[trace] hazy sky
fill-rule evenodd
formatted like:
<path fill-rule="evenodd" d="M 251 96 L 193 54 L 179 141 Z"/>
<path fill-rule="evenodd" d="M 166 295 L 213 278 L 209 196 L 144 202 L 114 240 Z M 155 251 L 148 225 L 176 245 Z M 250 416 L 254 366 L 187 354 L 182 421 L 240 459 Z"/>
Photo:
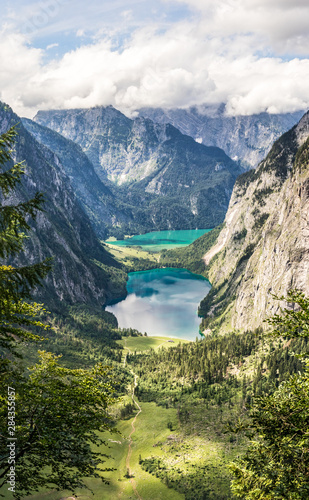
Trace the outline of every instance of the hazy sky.
<path fill-rule="evenodd" d="M 229 114 L 249 114 L 265 111 L 273 113 L 309 108 L 309 0 L 160 0 L 115 1 L 95 0 L 17 0 L 11 1 L 1 0 L 0 62 L 0 99 L 9 104 L 20 115 L 32 117 L 38 109 L 86 107 L 111 104 L 128 114 L 144 106 L 177 107 L 226 102 Z"/>

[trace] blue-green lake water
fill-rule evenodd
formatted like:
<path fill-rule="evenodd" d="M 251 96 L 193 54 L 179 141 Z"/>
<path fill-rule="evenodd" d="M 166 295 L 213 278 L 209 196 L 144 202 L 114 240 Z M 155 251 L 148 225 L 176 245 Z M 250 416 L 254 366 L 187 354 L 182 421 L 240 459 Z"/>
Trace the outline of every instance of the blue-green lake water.
<path fill-rule="evenodd" d="M 108 241 L 109 244 L 120 246 L 141 246 L 144 250 L 155 251 L 159 251 L 166 248 L 168 249 L 186 246 L 190 244 L 198 238 L 212 229 L 196 229 L 194 230 L 182 230 L 160 231 L 152 232 L 141 235 L 136 235 L 124 240 L 112 241 Z"/>
<path fill-rule="evenodd" d="M 210 283 L 203 277 L 192 273 L 185 269 L 166 268 L 130 273 L 127 285 L 128 294 L 125 299 L 115 304 L 106 307 L 107 311 L 112 312 L 116 317 L 121 328 L 134 328 L 151 336 L 160 335 L 194 340 L 199 334 L 200 319 L 197 314 L 198 305 L 207 294 L 211 287 Z"/>

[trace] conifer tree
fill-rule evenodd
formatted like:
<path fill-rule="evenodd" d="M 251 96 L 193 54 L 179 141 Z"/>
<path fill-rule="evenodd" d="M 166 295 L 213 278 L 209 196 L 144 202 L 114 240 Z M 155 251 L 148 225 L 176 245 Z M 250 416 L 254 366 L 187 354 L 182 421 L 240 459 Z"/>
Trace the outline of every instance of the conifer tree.
<path fill-rule="evenodd" d="M 28 327 L 37 326 L 47 328 L 42 322 L 35 318 L 42 311 L 43 306 L 35 302 L 29 302 L 31 291 L 39 285 L 50 269 L 51 265 L 48 259 L 31 265 L 18 267 L 13 264 L 14 258 L 22 251 L 26 232 L 30 230 L 29 219 L 35 219 L 38 212 L 42 210 L 44 199 L 42 193 L 36 193 L 32 199 L 16 204 L 10 203 L 12 196 L 24 173 L 24 166 L 22 162 L 14 164 L 12 160 L 13 152 L 12 148 L 17 134 L 15 125 L 0 136 L 0 348 L 2 352 L 2 358 L 0 364 L 0 370 L 3 371 L 7 365 L 7 356 L 11 353 L 16 354 L 16 345 L 21 341 L 39 338 L 29 331 Z"/>

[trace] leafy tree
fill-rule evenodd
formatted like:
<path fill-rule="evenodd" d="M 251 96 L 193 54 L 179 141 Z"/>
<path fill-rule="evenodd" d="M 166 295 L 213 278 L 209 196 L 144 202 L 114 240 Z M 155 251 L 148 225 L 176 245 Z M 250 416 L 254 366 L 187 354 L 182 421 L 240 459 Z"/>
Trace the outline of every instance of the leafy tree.
<path fill-rule="evenodd" d="M 111 429 L 106 407 L 114 400 L 111 396 L 112 390 L 106 368 L 99 364 L 88 370 L 82 369 L 69 369 L 59 366 L 58 357 L 40 350 L 40 362 L 29 369 L 29 376 L 17 372 L 14 376 L 10 375 L 8 384 L 14 387 L 16 392 L 15 409 L 15 418 L 16 424 L 15 435 L 17 439 L 15 458 L 16 477 L 15 498 L 19 499 L 42 487 L 73 490 L 85 486 L 82 477 L 101 477 L 101 464 L 106 454 L 95 451 L 93 445 L 100 446 L 105 443 L 99 432 Z M 9 450 L 7 449 L 0 458 L 0 487 L 6 483 L 10 466 L 8 462 Z M 0 421 L 2 429 L 6 427 L 7 404 L 1 404 Z M 8 443 L 7 435 L 0 435 L 1 450 L 5 450 Z"/>
<path fill-rule="evenodd" d="M 50 353 L 40 352 L 40 362 L 33 367 L 25 369 L 15 356 L 20 357 L 17 346 L 31 340 L 40 339 L 33 332 L 34 328 L 48 328 L 38 317 L 44 310 L 43 305 L 31 301 L 31 291 L 39 285 L 50 269 L 50 262 L 46 260 L 32 265 L 15 267 L 14 259 L 23 249 L 23 242 L 30 227 L 29 220 L 35 218 L 38 211 L 42 210 L 43 197 L 39 192 L 31 200 L 15 204 L 10 203 L 24 172 L 22 163 L 12 164 L 12 152 L 16 131 L 14 127 L 0 137 L 0 348 L 1 352 L 0 365 L 1 381 L 0 408 L 0 488 L 8 482 L 18 500 L 42 487 L 73 490 L 79 486 L 84 486 L 82 477 L 100 477 L 100 464 L 105 455 L 93 450 L 93 445 L 99 446 L 104 443 L 98 432 L 111 429 L 107 414 L 107 407 L 112 401 L 112 389 L 107 371 L 100 363 L 88 370 L 77 369 L 73 370 L 59 366 L 57 357 Z"/>
<path fill-rule="evenodd" d="M 256 437 L 252 442 L 244 456 L 230 466 L 234 477 L 232 484 L 232 491 L 237 498 L 243 498 L 247 500 L 272 500 L 276 499 L 303 500 L 309 498 L 309 358 L 304 359 L 306 367 L 303 374 L 296 374 L 280 385 L 278 389 L 272 395 L 264 395 L 256 398 L 251 413 L 252 429 Z M 281 315 L 275 315 L 269 322 L 274 328 L 273 335 L 288 338 L 309 337 L 309 299 L 302 293 L 296 290 L 288 292 L 287 301 L 293 304 L 290 308 L 281 311 Z M 284 297 L 276 297 L 282 301 Z"/>

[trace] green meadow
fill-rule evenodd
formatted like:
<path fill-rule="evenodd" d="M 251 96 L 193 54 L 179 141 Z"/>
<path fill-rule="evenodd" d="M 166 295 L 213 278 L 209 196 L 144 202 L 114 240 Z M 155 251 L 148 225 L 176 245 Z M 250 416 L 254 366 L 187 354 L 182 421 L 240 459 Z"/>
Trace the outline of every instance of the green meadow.
<path fill-rule="evenodd" d="M 177 414 L 175 409 L 164 409 L 153 403 L 141 403 L 142 411 L 139 415 L 135 424 L 136 430 L 132 436 L 132 453 L 130 459 L 131 478 L 126 477 L 127 471 L 127 459 L 129 444 L 128 436 L 132 430 L 132 422 L 134 417 L 118 422 L 117 427 L 121 434 L 108 435 L 109 448 L 104 448 L 104 452 L 108 453 L 112 457 L 105 462 L 104 466 L 117 469 L 110 472 L 105 472 L 103 476 L 111 482 L 108 486 L 98 479 L 90 479 L 87 484 L 94 494 L 84 489 L 75 491 L 78 500 L 117 500 L 128 500 L 138 498 L 133 491 L 132 479 L 134 481 L 136 489 L 143 500 L 184 500 L 184 495 L 170 489 L 159 479 L 143 470 L 139 464 L 139 457 L 144 458 L 154 455 L 158 457 L 164 456 L 164 451 L 159 444 L 167 441 L 172 431 L 167 427 L 168 422 L 173 422 L 177 427 Z M 70 498 L 72 492 L 40 492 L 39 494 L 30 496 L 26 500 L 57 500 Z"/>
<path fill-rule="evenodd" d="M 141 352 L 146 351 L 150 349 L 157 349 L 164 346 L 165 348 L 174 346 L 180 343 L 187 343 L 190 341 L 183 339 L 173 338 L 161 336 L 154 336 L 142 337 L 125 337 L 118 341 L 116 341 L 126 349 L 133 352 Z"/>

